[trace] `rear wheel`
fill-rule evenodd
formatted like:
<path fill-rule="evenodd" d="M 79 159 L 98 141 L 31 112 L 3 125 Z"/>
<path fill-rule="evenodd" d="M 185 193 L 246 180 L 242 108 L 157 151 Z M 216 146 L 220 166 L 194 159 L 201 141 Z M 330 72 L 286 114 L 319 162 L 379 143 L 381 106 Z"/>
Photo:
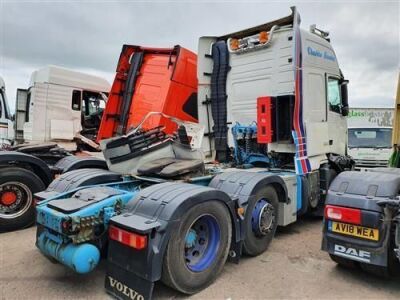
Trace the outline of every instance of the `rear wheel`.
<path fill-rule="evenodd" d="M 0 232 L 8 231 L 25 228 L 33 224 L 35 220 L 35 210 L 33 204 L 33 194 L 45 189 L 45 185 L 37 175 L 30 171 L 22 168 L 12 167 L 1 169 L 0 184 Z"/>
<path fill-rule="evenodd" d="M 270 244 L 275 234 L 278 222 L 278 215 L 279 205 L 277 193 L 272 186 L 266 186 L 257 190 L 251 198 L 246 209 L 245 220 L 245 231 L 246 233 L 243 245 L 244 253 L 251 256 L 256 256 L 266 251 Z"/>
<path fill-rule="evenodd" d="M 357 262 L 356 262 L 352 260 L 347 259 L 331 254 L 329 254 L 330 258 L 339 265 L 346 268 L 353 268 L 357 267 Z"/>
<path fill-rule="evenodd" d="M 163 262 L 162 281 L 167 285 L 181 292 L 188 294 L 193 294 L 207 287 L 215 280 L 222 270 L 228 255 L 231 240 L 232 230 L 230 215 L 224 204 L 218 201 L 207 201 L 191 208 L 183 217 L 177 230 L 173 231 L 168 244 Z"/>

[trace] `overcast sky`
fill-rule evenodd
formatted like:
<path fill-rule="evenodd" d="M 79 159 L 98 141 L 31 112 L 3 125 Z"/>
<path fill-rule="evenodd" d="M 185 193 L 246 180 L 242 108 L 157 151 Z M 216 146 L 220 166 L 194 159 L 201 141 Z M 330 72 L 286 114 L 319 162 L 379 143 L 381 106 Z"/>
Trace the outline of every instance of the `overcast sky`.
<path fill-rule="evenodd" d="M 179 44 L 196 52 L 198 37 L 205 35 L 220 35 L 270 21 L 290 14 L 290 6 L 297 5 L 302 20 L 301 27 L 306 28 L 315 23 L 320 28 L 330 32 L 332 43 L 345 76 L 350 80 L 349 97 L 351 106 L 393 106 L 399 68 L 399 26 L 400 10 L 399 1 L 353 1 L 271 2 L 242 2 L 236 1 L 212 3 L 208 2 L 118 1 L 18 1 L 0 0 L 0 74 L 5 80 L 10 106 L 14 108 L 16 88 L 27 88 L 32 71 L 49 64 L 58 65 L 102 76 L 112 83 L 117 62 L 123 44 L 131 44 L 167 47 Z"/>

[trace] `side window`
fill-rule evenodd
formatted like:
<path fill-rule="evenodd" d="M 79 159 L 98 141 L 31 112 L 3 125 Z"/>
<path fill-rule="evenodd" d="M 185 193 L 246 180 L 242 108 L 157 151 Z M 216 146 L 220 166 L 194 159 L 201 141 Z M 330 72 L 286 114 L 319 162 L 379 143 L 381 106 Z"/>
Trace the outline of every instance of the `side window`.
<path fill-rule="evenodd" d="M 30 105 L 31 103 L 31 93 L 30 91 L 27 95 L 26 107 L 25 114 L 25 121 L 28 122 L 29 122 Z"/>
<path fill-rule="evenodd" d="M 79 111 L 81 111 L 81 103 L 82 95 L 81 91 L 77 90 L 73 90 L 72 95 L 72 110 Z"/>
<path fill-rule="evenodd" d="M 83 91 L 83 97 L 82 102 L 83 108 L 82 110 L 86 116 L 91 116 L 89 115 L 95 114 L 104 109 L 105 105 L 104 99 L 102 97 L 100 93 L 96 92 L 87 91 Z"/>
<path fill-rule="evenodd" d="M 334 112 L 341 113 L 341 97 L 339 79 L 331 77 L 328 77 L 327 88 L 327 95 L 329 107 L 330 110 Z"/>

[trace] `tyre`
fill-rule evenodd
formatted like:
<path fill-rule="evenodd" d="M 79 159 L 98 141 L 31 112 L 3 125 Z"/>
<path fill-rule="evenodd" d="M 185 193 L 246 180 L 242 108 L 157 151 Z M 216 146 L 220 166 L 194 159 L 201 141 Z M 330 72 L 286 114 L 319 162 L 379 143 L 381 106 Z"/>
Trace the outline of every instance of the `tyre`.
<path fill-rule="evenodd" d="M 332 261 L 333 261 L 342 267 L 349 268 L 356 268 L 357 266 L 357 262 L 342 257 L 336 256 L 338 255 L 329 254 L 330 257 Z"/>
<path fill-rule="evenodd" d="M 218 201 L 209 201 L 197 205 L 188 210 L 181 220 L 178 228 L 172 232 L 171 236 L 164 255 L 162 274 L 162 281 L 167 285 L 185 294 L 193 294 L 207 287 L 215 280 L 222 270 L 228 255 L 231 241 L 232 231 L 231 219 L 228 211 L 224 204 Z"/>
<path fill-rule="evenodd" d="M 257 189 L 249 201 L 245 215 L 245 238 L 243 244 L 243 249 L 244 253 L 250 256 L 256 256 L 266 251 L 268 248 L 275 234 L 278 223 L 279 205 L 278 196 L 274 188 L 270 185 Z"/>
<path fill-rule="evenodd" d="M 33 194 L 41 191 L 45 189 L 45 186 L 41 179 L 34 173 L 26 169 L 14 167 L 1 169 L 0 184 L 0 232 L 15 230 L 25 228 L 33 224 L 35 220 L 35 209 L 33 205 Z"/>

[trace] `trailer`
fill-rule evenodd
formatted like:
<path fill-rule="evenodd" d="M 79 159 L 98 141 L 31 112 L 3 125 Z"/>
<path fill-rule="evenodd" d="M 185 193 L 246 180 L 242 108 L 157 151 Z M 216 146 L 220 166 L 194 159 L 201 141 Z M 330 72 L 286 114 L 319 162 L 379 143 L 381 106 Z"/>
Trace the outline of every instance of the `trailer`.
<path fill-rule="evenodd" d="M 37 247 L 43 255 L 81 274 L 93 271 L 103 254 L 107 256 L 106 291 L 119 299 L 151 299 L 155 282 L 161 280 L 167 285 L 185 294 L 193 294 L 207 287 L 218 277 L 227 260 L 238 263 L 242 254 L 257 256 L 267 250 L 278 227 L 290 224 L 306 213 L 320 214 L 331 181 L 338 173 L 353 168 L 353 162 L 346 154 L 347 81 L 340 70 L 334 51 L 327 33 L 313 26 L 308 30 L 300 29 L 300 17 L 295 7 L 291 15 L 259 26 L 216 37 L 203 37 L 199 39 L 197 71 L 198 83 L 198 110 L 199 124 L 183 121 L 159 111 L 151 112 L 135 127 L 124 136 L 101 140 L 100 144 L 111 174 L 122 176 L 120 181 L 90 186 L 69 183 L 69 178 L 96 177 L 93 169 L 83 173 L 76 171 L 61 176 L 52 182 L 47 190 L 37 195 Z M 177 131 L 172 134 L 164 133 L 161 127 L 143 128 L 149 118 L 155 114 L 176 122 Z M 130 70 L 136 66 L 131 59 Z"/>
<path fill-rule="evenodd" d="M 58 142 L 75 137 L 79 130 L 79 141 L 92 140 L 99 141 L 104 138 L 125 135 L 133 126 L 137 126 L 140 119 L 153 109 L 163 109 L 167 113 L 193 122 L 197 121 L 197 104 L 196 54 L 178 45 L 171 48 L 148 48 L 131 45 L 124 45 L 119 58 L 114 82 L 109 92 L 103 79 L 54 67 L 46 68 L 32 74 L 32 87 L 28 90 L 18 90 L 16 121 L 17 135 L 32 142 L 40 142 L 55 138 Z M 0 232 L 28 227 L 35 222 L 35 199 L 33 195 L 46 189 L 55 177 L 73 170 L 86 170 L 93 167 L 97 178 L 85 177 L 69 177 L 70 184 L 88 185 L 120 180 L 121 176 L 107 173 L 108 168 L 103 158 L 90 157 L 66 150 L 53 143 L 34 145 L 20 145 L 13 148 L 17 151 L 5 151 L 0 153 Z M 145 127 L 167 125 L 166 132 L 174 130 L 174 124 L 166 124 L 168 119 L 156 116 L 149 119 Z M 108 94 L 108 101 L 98 111 L 101 94 Z M 136 69 L 128 69 L 132 58 Z M 37 117 L 45 112 L 45 118 Z"/>
<path fill-rule="evenodd" d="M 397 95 L 394 113 L 392 144 L 394 151 L 390 161 L 391 167 L 382 167 L 370 169 L 364 172 L 343 172 L 336 177 L 329 188 L 326 204 L 323 231 L 322 250 L 328 252 L 332 260 L 343 267 L 360 268 L 375 275 L 384 276 L 398 275 L 400 271 L 400 203 L 399 193 L 400 187 L 399 150 L 400 115 L 399 111 L 400 97 L 400 76 L 397 88 Z"/>

